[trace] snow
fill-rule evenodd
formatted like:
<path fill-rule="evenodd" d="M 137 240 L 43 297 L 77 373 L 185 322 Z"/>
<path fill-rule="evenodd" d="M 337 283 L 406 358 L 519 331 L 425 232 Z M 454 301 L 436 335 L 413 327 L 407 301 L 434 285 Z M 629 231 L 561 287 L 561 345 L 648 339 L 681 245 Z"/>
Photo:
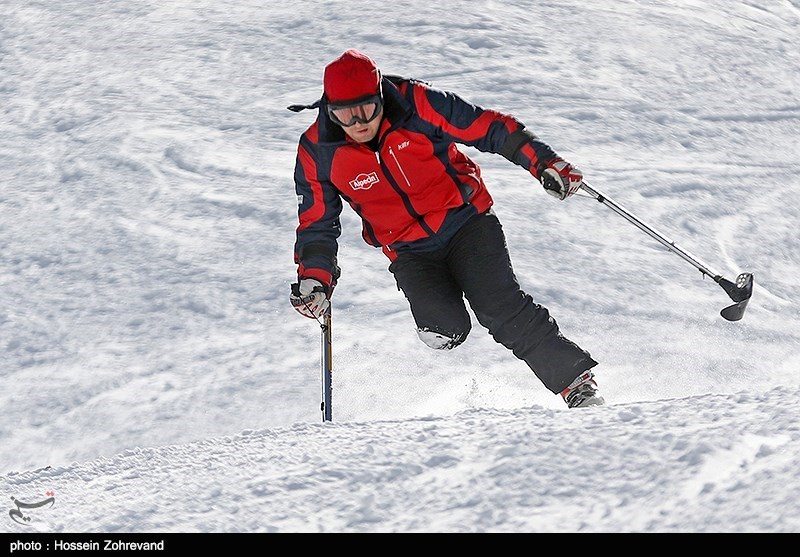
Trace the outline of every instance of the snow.
<path fill-rule="evenodd" d="M 800 532 L 800 235 L 800 61 L 798 1 L 661 0 L 472 2 L 361 2 L 154 1 L 58 2 L 3 0 L 0 24 L 0 381 L 0 491 L 9 508 L 0 515 L 0 532 L 791 532 Z M 595 373 L 608 406 L 571 410 L 477 324 L 466 343 L 450 353 L 433 352 L 418 340 L 410 314 L 380 252 L 362 243 L 358 219 L 346 209 L 339 257 L 344 272 L 333 299 L 334 422 L 321 423 L 320 327 L 295 313 L 288 304 L 296 210 L 292 179 L 296 140 L 316 115 L 284 109 L 319 97 L 323 65 L 348 48 L 360 48 L 378 61 L 384 72 L 418 77 L 484 106 L 512 113 L 585 173 L 591 184 L 729 278 L 750 270 L 757 282 L 745 319 L 731 324 L 718 314 L 731 301 L 720 287 L 588 195 L 557 202 L 520 169 L 499 156 L 464 149 L 482 165 L 521 284 L 556 317 L 564 332 L 600 361 Z M 24 511 L 26 523 L 12 521 L 13 501 L 42 502 L 51 493 L 55 504 Z"/>

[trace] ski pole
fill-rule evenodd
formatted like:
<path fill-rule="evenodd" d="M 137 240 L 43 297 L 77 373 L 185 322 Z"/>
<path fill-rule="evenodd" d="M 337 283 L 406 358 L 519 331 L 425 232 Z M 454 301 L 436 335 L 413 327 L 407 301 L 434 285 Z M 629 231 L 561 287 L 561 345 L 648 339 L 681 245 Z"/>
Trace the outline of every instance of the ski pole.
<path fill-rule="evenodd" d="M 332 421 L 332 346 L 331 325 L 332 321 L 331 314 L 331 306 L 329 305 L 323 316 L 323 320 L 321 324 L 321 362 L 322 384 L 322 396 L 321 409 L 323 422 Z"/>
<path fill-rule="evenodd" d="M 734 302 L 734 304 L 724 308 L 720 313 L 722 317 L 730 321 L 737 321 L 742 318 L 752 293 L 753 287 L 753 273 L 740 273 L 734 283 L 713 270 L 707 265 L 695 256 L 677 245 L 670 239 L 652 227 L 646 224 L 629 211 L 584 181 L 580 187 L 591 196 L 617 213 L 659 242 L 688 262 L 705 275 L 710 277 L 721 286 Z"/>

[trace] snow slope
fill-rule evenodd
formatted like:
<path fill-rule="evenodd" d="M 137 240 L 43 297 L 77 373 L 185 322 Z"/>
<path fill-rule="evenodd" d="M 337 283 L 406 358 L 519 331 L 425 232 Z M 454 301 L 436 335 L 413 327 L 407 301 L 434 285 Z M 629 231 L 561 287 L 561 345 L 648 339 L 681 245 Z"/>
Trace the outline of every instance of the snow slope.
<path fill-rule="evenodd" d="M 765 531 L 797 532 L 800 387 L 800 205 L 800 49 L 798 0 L 743 1 L 483 2 L 359 2 L 154 1 L 58 2 L 1 0 L 0 35 L 0 403 L 0 495 L 30 502 L 54 493 L 55 505 L 34 509 L 26 526 L 0 516 L 0 532 L 351 531 Z M 602 362 L 595 372 L 609 406 L 572 412 L 477 324 L 466 344 L 447 354 L 433 352 L 418 341 L 406 304 L 379 251 L 363 244 L 356 215 L 346 210 L 340 252 L 343 275 L 334 298 L 334 424 L 319 423 L 319 327 L 288 307 L 296 213 L 292 176 L 297 138 L 315 115 L 286 111 L 285 106 L 319 97 L 323 65 L 351 46 L 371 54 L 386 72 L 414 76 L 488 107 L 512 113 L 583 171 L 593 185 L 730 278 L 742 271 L 755 272 L 756 289 L 744 320 L 731 324 L 717 314 L 730 301 L 720 287 L 588 196 L 558 202 L 504 158 L 464 149 L 481 164 L 521 283 L 553 313 L 565 333 Z"/>

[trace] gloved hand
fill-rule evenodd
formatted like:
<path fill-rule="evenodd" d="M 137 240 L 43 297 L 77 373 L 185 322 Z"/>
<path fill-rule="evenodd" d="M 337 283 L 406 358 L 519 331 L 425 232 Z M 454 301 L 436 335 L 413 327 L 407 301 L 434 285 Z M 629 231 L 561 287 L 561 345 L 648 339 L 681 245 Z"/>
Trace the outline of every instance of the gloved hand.
<path fill-rule="evenodd" d="M 291 303 L 295 310 L 306 317 L 317 319 L 321 317 L 325 312 L 329 305 L 328 293 L 329 289 L 316 279 L 305 278 L 296 283 L 292 284 L 290 298 Z"/>
<path fill-rule="evenodd" d="M 546 163 L 545 168 L 541 173 L 540 180 L 547 193 L 563 200 L 572 195 L 580 188 L 583 180 L 582 172 L 567 162 L 557 157 Z"/>

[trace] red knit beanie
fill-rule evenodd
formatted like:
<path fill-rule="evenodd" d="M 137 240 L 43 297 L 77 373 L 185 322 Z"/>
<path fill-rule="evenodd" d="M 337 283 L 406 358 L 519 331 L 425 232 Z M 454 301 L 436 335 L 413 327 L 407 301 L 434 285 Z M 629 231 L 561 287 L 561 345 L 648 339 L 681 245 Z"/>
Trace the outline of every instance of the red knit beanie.
<path fill-rule="evenodd" d="M 338 58 L 326 66 L 324 74 L 324 88 L 325 94 L 330 102 L 338 103 L 351 101 L 365 96 L 377 94 L 380 87 L 380 73 L 375 63 L 371 58 L 355 49 L 346 51 Z"/>

